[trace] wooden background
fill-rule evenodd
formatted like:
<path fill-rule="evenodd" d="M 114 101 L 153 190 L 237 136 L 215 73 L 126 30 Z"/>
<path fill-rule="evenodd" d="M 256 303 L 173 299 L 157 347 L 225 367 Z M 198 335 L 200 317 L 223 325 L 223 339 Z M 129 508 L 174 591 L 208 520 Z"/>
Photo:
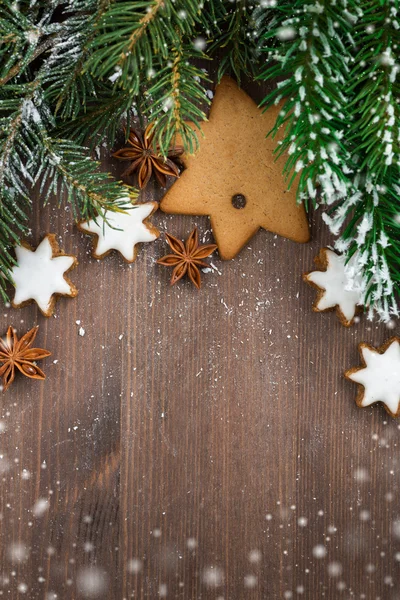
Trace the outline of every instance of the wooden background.
<path fill-rule="evenodd" d="M 344 329 L 333 314 L 315 314 L 310 309 L 316 293 L 302 282 L 302 273 L 309 269 L 321 246 L 331 241 L 318 213 L 312 227 L 312 243 L 300 246 L 261 230 L 231 263 L 212 257 L 213 271 L 204 275 L 200 293 L 186 281 L 169 288 L 171 271 L 154 263 L 167 250 L 164 238 L 143 246 L 134 266 L 125 265 L 117 253 L 99 262 L 90 257 L 91 238 L 76 231 L 68 208 L 42 210 L 37 197 L 33 216 L 31 243 L 36 245 L 47 232 L 55 232 L 64 250 L 78 255 L 79 267 L 70 274 L 80 293 L 76 299 L 61 299 L 54 317 L 46 320 L 33 305 L 20 310 L 4 307 L 1 313 L 1 332 L 11 323 L 22 333 L 39 323 L 38 343 L 53 353 L 42 365 L 48 377 L 44 384 L 19 378 L 1 399 L 0 418 L 1 529 L 0 594 L 11 600 L 152 599 L 210 600 L 337 599 L 398 600 L 400 596 L 400 509 L 399 502 L 400 454 L 398 439 L 400 426 L 379 407 L 359 410 L 355 404 L 356 385 L 343 379 L 343 370 L 359 364 L 358 341 L 380 344 L 398 331 L 365 319 L 350 329 Z M 212 240 L 207 218 L 166 216 L 159 212 L 152 220 L 163 230 L 185 239 L 195 223 L 206 240 Z M 160 191 L 150 186 L 143 199 L 160 198 Z M 109 159 L 104 165 L 117 173 L 119 166 Z"/>

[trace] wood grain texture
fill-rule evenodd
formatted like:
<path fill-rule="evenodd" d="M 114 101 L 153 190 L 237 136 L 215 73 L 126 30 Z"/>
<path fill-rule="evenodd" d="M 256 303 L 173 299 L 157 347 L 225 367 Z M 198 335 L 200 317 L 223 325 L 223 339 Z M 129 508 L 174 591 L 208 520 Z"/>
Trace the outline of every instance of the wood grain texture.
<path fill-rule="evenodd" d="M 80 293 L 75 300 L 60 299 L 54 317 L 46 320 L 33 305 L 19 310 L 2 308 L 1 331 L 12 323 L 20 333 L 39 323 L 38 342 L 53 353 L 42 365 L 49 378 L 42 384 L 19 378 L 1 399 L 0 420 L 1 525 L 0 595 L 11 600 L 152 599 L 209 600 L 337 599 L 398 600 L 400 596 L 399 424 L 378 407 L 359 410 L 355 404 L 356 386 L 343 379 L 344 370 L 359 363 L 358 341 L 381 345 L 394 331 L 365 319 L 346 330 L 333 314 L 316 314 L 310 311 L 315 292 L 300 280 L 303 272 L 311 269 L 313 258 L 330 239 L 318 215 L 312 226 L 312 242 L 303 247 L 261 230 L 234 261 L 224 262 L 212 256 L 213 272 L 204 274 L 201 293 L 185 282 L 169 288 L 170 271 L 154 263 L 166 250 L 164 237 L 142 247 L 136 263 L 127 266 L 116 253 L 100 262 L 90 258 L 91 239 L 75 230 L 69 210 L 40 210 L 38 196 L 32 220 L 32 244 L 49 231 L 57 234 L 62 249 L 78 255 L 79 267 L 70 274 Z M 211 237 L 207 218 L 167 216 L 157 212 L 153 220 L 160 229 L 184 239 L 196 223 L 208 242 Z M 142 199 L 160 198 L 160 191 L 150 187 Z"/>

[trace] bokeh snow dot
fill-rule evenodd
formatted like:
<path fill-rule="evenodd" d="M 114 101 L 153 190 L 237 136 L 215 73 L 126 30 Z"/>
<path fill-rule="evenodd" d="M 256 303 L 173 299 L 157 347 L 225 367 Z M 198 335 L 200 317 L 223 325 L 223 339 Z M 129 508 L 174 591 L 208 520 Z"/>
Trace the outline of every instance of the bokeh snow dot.
<path fill-rule="evenodd" d="M 342 567 L 341 563 L 337 562 L 332 562 L 328 564 L 328 574 L 332 577 L 336 577 L 342 574 Z"/>
<path fill-rule="evenodd" d="M 400 539 L 400 519 L 395 520 L 392 525 L 392 530 L 393 534 L 396 538 Z"/>
<path fill-rule="evenodd" d="M 374 573 L 376 570 L 376 566 L 374 564 L 370 563 L 368 563 L 365 567 L 365 571 L 368 573 Z"/>
<path fill-rule="evenodd" d="M 288 26 L 284 27 L 281 27 L 277 32 L 277 37 L 282 41 L 290 40 L 295 38 L 297 34 L 296 30 L 292 27 Z"/>
<path fill-rule="evenodd" d="M 247 588 L 253 588 L 257 586 L 258 580 L 257 576 L 252 574 L 251 574 L 244 576 L 244 586 Z"/>
<path fill-rule="evenodd" d="M 318 559 L 324 558 L 326 556 L 327 552 L 327 551 L 324 545 L 319 544 L 315 546 L 314 545 L 312 552 L 314 557 Z"/>
<path fill-rule="evenodd" d="M 197 548 L 197 542 L 196 538 L 188 538 L 186 543 L 187 547 L 189 550 L 193 550 Z"/>
<path fill-rule="evenodd" d="M 366 482 L 370 480 L 369 474 L 366 468 L 356 468 L 354 472 L 354 479 L 357 481 L 362 482 Z"/>
<path fill-rule="evenodd" d="M 49 501 L 45 498 L 39 498 L 33 507 L 32 512 L 34 516 L 38 518 L 44 515 L 47 511 L 49 507 Z"/>
<path fill-rule="evenodd" d="M 129 561 L 128 562 L 127 567 L 127 571 L 132 574 L 138 574 L 142 569 L 143 565 L 141 560 L 136 558 L 134 558 Z"/>
<path fill-rule="evenodd" d="M 205 39 L 201 37 L 197 37 L 194 41 L 193 44 L 194 48 L 199 51 L 204 51 L 206 47 L 206 41 Z"/>
<path fill-rule="evenodd" d="M 13 563 L 23 563 L 28 559 L 29 555 L 29 551 L 26 545 L 20 542 L 12 543 L 8 548 L 7 555 L 9 560 Z"/>
<path fill-rule="evenodd" d="M 106 595 L 108 587 L 108 576 L 106 572 L 97 567 L 89 567 L 79 570 L 77 576 L 77 588 L 84 598 L 91 599 L 103 598 Z"/>
<path fill-rule="evenodd" d="M 216 566 L 211 566 L 205 568 L 202 575 L 202 581 L 207 587 L 211 587 L 215 588 L 221 586 L 224 582 L 224 572 L 220 567 Z"/>
<path fill-rule="evenodd" d="M 6 473 L 11 467 L 11 461 L 5 456 L 0 454 L 0 475 L 2 475 Z"/>
<path fill-rule="evenodd" d="M 253 549 L 255 550 L 250 551 L 249 556 L 249 561 L 254 564 L 255 563 L 259 563 L 261 560 L 262 556 L 261 552 L 257 549 Z"/>

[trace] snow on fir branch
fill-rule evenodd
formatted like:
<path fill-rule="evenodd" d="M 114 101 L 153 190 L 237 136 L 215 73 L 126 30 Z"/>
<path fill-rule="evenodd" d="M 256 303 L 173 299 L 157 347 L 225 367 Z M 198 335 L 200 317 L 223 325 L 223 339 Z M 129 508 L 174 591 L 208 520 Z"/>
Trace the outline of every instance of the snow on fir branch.
<path fill-rule="evenodd" d="M 344 139 L 347 134 L 348 122 L 346 86 L 349 76 L 350 51 L 347 43 L 353 23 L 346 16 L 349 12 L 347 0 L 322 0 L 312 3 L 301 0 L 287 0 L 278 3 L 261 37 L 264 43 L 262 51 L 266 53 L 265 64 L 258 77 L 264 81 L 279 78 L 274 90 L 265 98 L 263 104 L 266 108 L 273 104 L 281 104 L 281 110 L 272 134 L 284 125 L 285 135 L 278 149 L 278 154 L 289 153 L 284 172 L 291 186 L 297 176 L 298 198 L 307 203 L 309 198 L 315 205 L 319 188 L 321 201 L 329 203 L 346 195 L 351 170 L 350 155 Z"/>
<path fill-rule="evenodd" d="M 0 7 L 0 272 L 0 291 L 4 296 L 13 256 L 11 248 L 26 232 L 31 206 L 30 189 L 39 184 L 44 203 L 56 197 L 70 203 L 77 219 L 120 207 L 117 199 L 126 194 L 122 185 L 105 175 L 90 154 L 101 144 L 111 147 L 123 127 L 128 130 L 133 119 L 155 122 L 154 142 L 165 152 L 177 134 L 188 152 L 201 145 L 201 135 L 186 124 L 189 120 L 199 128 L 207 113 L 209 80 L 206 69 L 211 63 L 218 79 L 227 71 L 239 81 L 244 77 L 270 83 L 262 107 L 279 102 L 281 110 L 271 136 L 282 126 L 285 132 L 276 152 L 287 156 L 284 174 L 289 185 L 297 186 L 298 198 L 309 209 L 321 205 L 325 208 L 324 219 L 336 237 L 336 248 L 353 258 L 349 275 L 360 288 L 370 312 L 386 320 L 397 313 L 396 297 L 400 291 L 399 82 L 399 0 L 113 0 L 34 0 L 2 0 Z"/>
<path fill-rule="evenodd" d="M 264 105 L 283 103 L 273 134 L 282 125 L 285 129 L 285 135 L 277 150 L 278 155 L 287 151 L 288 157 L 284 172 L 290 185 L 297 185 L 299 201 L 329 206 L 323 218 L 337 238 L 336 247 L 349 258 L 354 257 L 349 275 L 353 285 L 359 288 L 371 319 L 375 311 L 385 322 L 398 313 L 397 298 L 400 292 L 400 200 L 398 184 L 400 159 L 398 58 L 400 46 L 399 0 L 319 0 L 312 2 L 306 0 L 282 1 L 273 4 L 267 20 L 262 21 L 263 11 L 259 7 L 255 13 L 261 21 L 261 37 L 267 57 L 259 76 L 263 81 L 279 79 L 275 89 L 264 99 Z"/>

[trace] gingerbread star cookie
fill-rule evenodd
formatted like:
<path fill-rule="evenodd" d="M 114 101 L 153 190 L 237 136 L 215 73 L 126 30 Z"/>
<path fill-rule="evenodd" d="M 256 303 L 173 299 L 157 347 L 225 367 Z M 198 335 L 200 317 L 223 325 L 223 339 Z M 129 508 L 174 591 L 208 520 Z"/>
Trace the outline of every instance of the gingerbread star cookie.
<path fill-rule="evenodd" d="M 377 402 L 382 402 L 387 412 L 393 417 L 400 417 L 400 337 L 393 337 L 387 341 L 384 345 L 377 349 L 365 343 L 359 344 L 359 350 L 362 358 L 363 366 L 358 368 L 353 368 L 345 372 L 346 378 L 359 384 L 359 390 L 356 398 L 356 402 L 359 407 L 365 407 Z"/>
<path fill-rule="evenodd" d="M 78 291 L 71 281 L 64 275 L 77 265 L 77 260 L 75 256 L 65 254 L 60 251 L 55 234 L 47 234 L 35 250 L 24 242 L 15 248 L 17 263 L 12 269 L 11 273 L 15 288 L 15 293 L 12 305 L 17 308 L 35 301 L 44 316 L 49 317 L 53 314 L 56 300 L 61 296 L 75 297 Z"/>
<path fill-rule="evenodd" d="M 260 227 L 298 242 L 307 242 L 309 238 L 309 228 L 304 208 L 296 204 L 295 185 L 288 191 L 282 173 L 285 157 L 275 158 L 273 152 L 277 145 L 278 136 L 266 138 L 266 134 L 272 129 L 280 108 L 276 106 L 263 113 L 249 96 L 230 78 L 225 76 L 217 87 L 208 121 L 201 126 L 204 137 L 199 134 L 200 146 L 195 155 L 184 155 L 183 161 L 186 168 L 161 201 L 160 208 L 167 213 L 210 216 L 212 229 L 222 259 L 234 258 Z"/>
<path fill-rule="evenodd" d="M 332 310 L 336 308 L 337 315 L 342 324 L 347 327 L 351 326 L 354 322 L 354 318 L 362 303 L 360 291 L 350 288 L 350 281 L 346 271 L 346 261 L 345 257 L 337 254 L 333 251 L 327 248 L 322 248 L 319 254 L 314 260 L 315 263 L 321 270 L 312 271 L 303 275 L 304 281 L 313 287 L 318 290 L 317 298 L 313 306 L 313 310 L 317 312 L 323 312 Z M 350 260 L 348 264 L 350 267 L 352 261 Z"/>
<path fill-rule="evenodd" d="M 83 232 L 91 234 L 96 237 L 93 248 L 92 255 L 96 258 L 100 259 L 105 257 L 113 250 L 118 251 L 127 263 L 131 263 L 135 261 L 138 252 L 136 247 L 137 243 L 154 241 L 160 234 L 159 230 L 148 221 L 148 218 L 158 209 L 158 202 L 150 202 L 146 203 L 133 205 L 124 212 L 106 212 L 105 219 L 99 218 L 78 223 L 78 228 Z"/>

